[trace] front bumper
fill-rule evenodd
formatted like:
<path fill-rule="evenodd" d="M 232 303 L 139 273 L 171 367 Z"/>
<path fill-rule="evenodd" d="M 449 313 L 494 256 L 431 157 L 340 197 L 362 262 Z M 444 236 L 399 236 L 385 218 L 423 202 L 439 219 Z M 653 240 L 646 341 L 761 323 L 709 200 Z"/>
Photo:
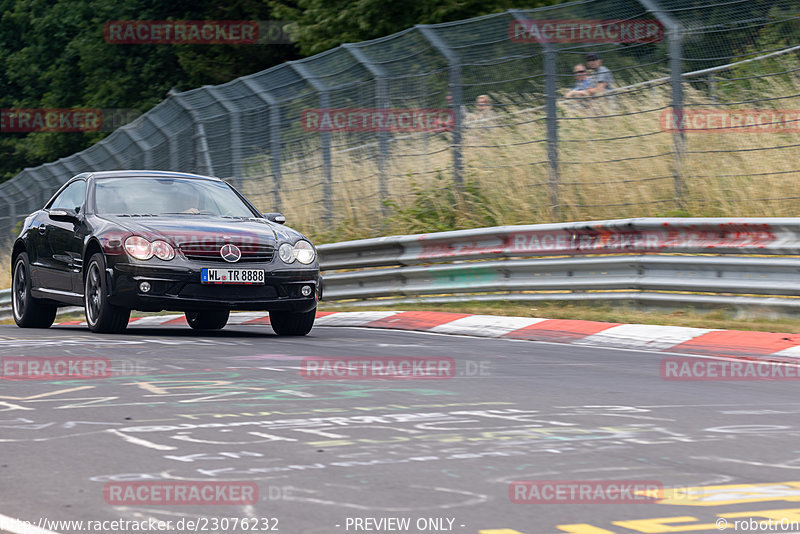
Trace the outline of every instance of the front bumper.
<path fill-rule="evenodd" d="M 313 310 L 322 296 L 322 280 L 318 268 L 302 269 L 295 268 L 271 269 L 272 265 L 249 264 L 236 267 L 265 269 L 265 285 L 201 284 L 201 268 L 206 267 L 214 268 L 220 265 L 207 265 L 187 267 L 179 266 L 156 266 L 127 263 L 117 263 L 107 270 L 109 281 L 109 302 L 113 305 L 140 311 L 163 311 L 237 310 L 258 311 L 282 311 L 305 312 Z M 305 298 L 299 290 L 305 285 L 310 285 L 313 289 L 312 294 Z M 140 283 L 145 281 L 150 284 L 150 291 L 145 293 L 140 290 Z"/>

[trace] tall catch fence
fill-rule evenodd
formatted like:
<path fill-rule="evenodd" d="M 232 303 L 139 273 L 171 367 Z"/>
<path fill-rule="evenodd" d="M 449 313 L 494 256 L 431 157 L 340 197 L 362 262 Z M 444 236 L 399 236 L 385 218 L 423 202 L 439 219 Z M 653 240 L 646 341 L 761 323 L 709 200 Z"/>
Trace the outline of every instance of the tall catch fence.
<path fill-rule="evenodd" d="M 536 10 L 515 10 L 459 22 L 418 26 L 377 40 L 345 45 L 307 59 L 288 63 L 220 85 L 174 94 L 145 114 L 81 153 L 25 171 L 0 186 L 0 235 L 10 237 L 17 222 L 41 205 L 70 177 L 83 171 L 143 168 L 187 171 L 220 176 L 244 191 L 263 211 L 283 211 L 292 225 L 317 236 L 366 237 L 388 230 L 420 231 L 415 222 L 458 203 L 477 226 L 637 216 L 797 216 L 800 134 L 800 13 L 795 0 L 686 1 L 682 0 L 582 0 Z M 586 97 L 565 98 L 589 53 L 597 53 L 613 78 L 611 89 Z M 403 110 L 444 110 L 446 119 L 419 127 L 389 126 L 388 115 Z M 371 127 L 323 121 L 355 109 L 371 119 Z M 487 95 L 490 107 L 475 105 L 480 95 Z M 387 121 L 382 127 L 374 127 L 375 116 Z"/>

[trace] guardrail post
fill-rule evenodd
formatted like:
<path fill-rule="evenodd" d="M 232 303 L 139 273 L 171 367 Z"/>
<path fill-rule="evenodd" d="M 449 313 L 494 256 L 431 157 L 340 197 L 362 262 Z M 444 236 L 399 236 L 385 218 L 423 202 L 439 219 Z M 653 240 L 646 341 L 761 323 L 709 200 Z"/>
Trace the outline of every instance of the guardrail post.
<path fill-rule="evenodd" d="M 375 100 L 377 108 L 384 109 L 388 108 L 388 97 L 387 74 L 384 68 L 377 64 L 373 63 L 360 47 L 353 44 L 343 44 L 343 48 L 348 52 L 361 64 L 370 72 L 375 80 L 376 88 Z M 381 213 L 385 218 L 387 211 L 384 202 L 388 197 L 388 189 L 387 172 L 386 168 L 389 157 L 389 145 L 388 140 L 389 132 L 381 130 L 377 133 L 378 141 L 378 159 L 377 159 L 379 182 L 379 197 L 381 201 Z"/>
<path fill-rule="evenodd" d="M 206 86 L 205 89 L 224 107 L 230 118 L 231 153 L 233 181 L 236 188 L 240 190 L 243 182 L 242 161 L 241 121 L 241 114 L 240 110 L 221 94 L 217 88 L 213 86 Z"/>
<path fill-rule="evenodd" d="M 324 132 L 321 135 L 324 176 L 323 187 L 323 207 L 324 205 L 322 220 L 323 224 L 328 225 L 333 221 L 333 206 L 331 144 L 331 132 Z M 305 65 L 299 62 L 290 61 L 288 64 L 319 93 L 319 102 L 321 108 L 326 109 L 330 108 L 330 102 L 329 93 L 326 85 L 320 79 L 313 76 L 308 70 Z"/>
<path fill-rule="evenodd" d="M 16 216 L 15 204 L 11 202 L 11 198 L 0 189 L 0 197 L 9 209 L 7 220 L 8 220 L 8 224 L 3 226 L 2 236 L 0 239 L 0 243 L 4 243 L 9 240 L 14 238 L 12 236 L 12 231 L 14 227 L 14 223 L 13 222 Z"/>
<path fill-rule="evenodd" d="M 560 178 L 559 172 L 558 127 L 557 105 L 558 93 L 557 51 L 553 43 L 538 41 L 544 50 L 543 67 L 545 78 L 545 99 L 547 147 L 547 155 L 549 164 L 548 181 L 548 189 L 551 208 L 554 220 L 560 220 L 561 216 L 559 188 Z M 516 20 L 524 23 L 529 20 L 523 12 L 515 9 L 507 10 Z"/>
<path fill-rule="evenodd" d="M 194 139 L 195 143 L 194 150 L 194 154 L 195 172 L 200 172 L 201 166 L 205 168 L 201 173 L 214 176 L 214 171 L 207 142 L 207 139 L 204 125 L 196 111 L 186 104 L 181 94 L 172 88 L 168 94 L 173 97 L 178 105 L 189 114 L 195 126 L 195 134 Z"/>
<path fill-rule="evenodd" d="M 430 25 L 417 25 L 415 26 L 437 51 L 445 57 L 449 64 L 449 87 L 452 98 L 452 108 L 454 112 L 454 125 L 452 135 L 452 143 L 454 174 L 454 182 L 459 189 L 463 189 L 462 135 L 464 117 L 462 116 L 463 102 L 460 59 L 457 53 L 449 47 Z"/>
<path fill-rule="evenodd" d="M 677 124 L 682 124 L 684 99 L 683 84 L 682 57 L 683 47 L 682 43 L 683 37 L 683 26 L 658 4 L 657 0 L 638 0 L 667 30 L 669 53 L 671 100 L 672 112 Z M 686 188 L 683 179 L 683 169 L 685 150 L 685 133 L 680 127 L 673 134 L 673 142 L 675 151 L 674 184 L 674 191 L 677 207 L 683 210 Z"/>
<path fill-rule="evenodd" d="M 167 140 L 169 155 L 169 166 L 170 170 L 180 171 L 180 169 L 178 148 L 176 135 L 167 132 L 168 123 L 161 117 L 159 113 L 151 112 L 146 115 L 152 124 L 163 133 Z M 119 161 L 110 150 L 107 150 L 111 156 L 119 165 Z"/>
<path fill-rule="evenodd" d="M 282 183 L 281 158 L 282 151 L 281 142 L 280 101 L 274 97 L 254 82 L 252 78 L 244 77 L 240 80 L 254 95 L 266 103 L 269 107 L 270 154 L 271 170 L 273 175 L 274 185 L 273 193 L 274 197 L 274 204 L 273 209 L 280 212 L 280 191 Z"/>

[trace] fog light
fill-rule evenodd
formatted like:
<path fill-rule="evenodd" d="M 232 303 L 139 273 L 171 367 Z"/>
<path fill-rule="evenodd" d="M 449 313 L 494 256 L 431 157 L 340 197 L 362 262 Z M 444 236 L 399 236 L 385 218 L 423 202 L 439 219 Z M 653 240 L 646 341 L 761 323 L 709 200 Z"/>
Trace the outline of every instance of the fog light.
<path fill-rule="evenodd" d="M 307 285 L 303 285 L 301 289 L 301 294 L 306 297 L 310 296 L 313 290 L 311 286 Z"/>
<path fill-rule="evenodd" d="M 147 293 L 151 290 L 151 286 L 149 282 L 145 281 L 139 284 L 139 288 L 142 293 Z"/>

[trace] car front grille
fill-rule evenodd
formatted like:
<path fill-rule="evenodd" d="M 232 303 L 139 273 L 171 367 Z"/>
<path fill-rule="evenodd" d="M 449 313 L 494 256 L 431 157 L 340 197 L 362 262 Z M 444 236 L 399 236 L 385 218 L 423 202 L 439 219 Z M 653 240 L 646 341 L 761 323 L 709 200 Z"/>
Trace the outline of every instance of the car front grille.
<path fill-rule="evenodd" d="M 179 248 L 186 258 L 192 260 L 210 262 L 216 262 L 230 264 L 220 256 L 220 250 L 222 246 L 229 243 L 218 243 L 188 242 L 181 244 Z M 229 242 L 240 249 L 242 256 L 238 263 L 266 262 L 270 262 L 274 259 L 275 250 L 273 246 L 267 244 L 253 243 L 245 243 Z"/>

